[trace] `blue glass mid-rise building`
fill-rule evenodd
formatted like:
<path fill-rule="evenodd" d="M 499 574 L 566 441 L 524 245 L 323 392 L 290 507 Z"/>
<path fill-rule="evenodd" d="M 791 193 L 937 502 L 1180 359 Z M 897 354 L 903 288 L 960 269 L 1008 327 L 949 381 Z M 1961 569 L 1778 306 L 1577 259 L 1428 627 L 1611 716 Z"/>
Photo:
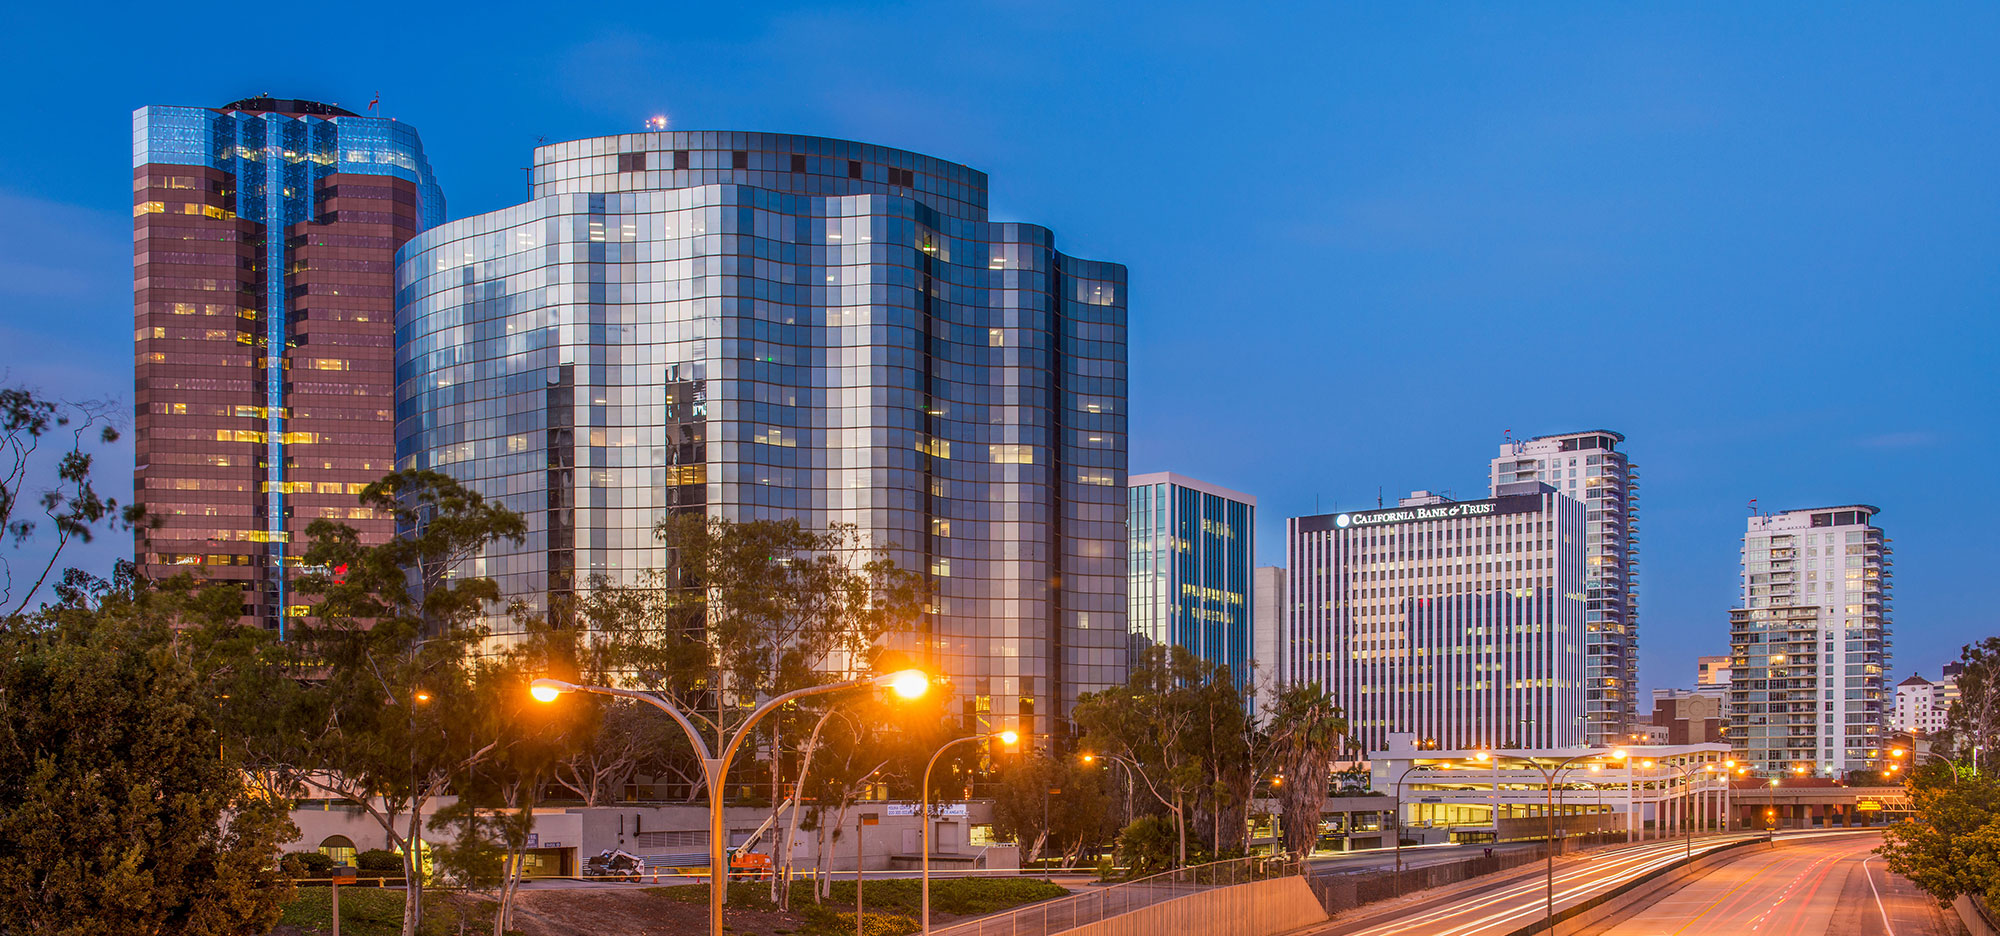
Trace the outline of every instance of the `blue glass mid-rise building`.
<path fill-rule="evenodd" d="M 1227 666 L 1240 691 L 1252 680 L 1253 583 L 1256 498 L 1174 473 L 1148 473 L 1129 478 L 1127 522 L 1128 589 L 1127 620 L 1133 654 L 1155 645 L 1181 645 L 1205 660 Z"/>
<path fill-rule="evenodd" d="M 395 250 L 411 237 L 445 219 L 446 204 L 413 126 L 317 102 L 266 97 L 240 100 L 221 107 L 149 106 L 133 112 L 136 459 L 135 498 L 158 523 L 141 528 L 136 545 L 141 572 L 156 578 L 189 571 L 205 580 L 242 582 L 245 619 L 277 629 L 304 609 L 289 597 L 287 579 L 307 525 L 319 518 L 337 519 L 357 527 L 364 542 L 382 542 L 394 533 L 391 521 L 357 505 L 355 493 L 394 467 L 391 352 Z"/>
<path fill-rule="evenodd" d="M 510 597 L 535 601 L 604 580 L 632 584 L 664 561 L 653 528 L 669 510 L 698 510 L 727 519 L 794 518 L 812 528 L 852 522 L 902 565 L 927 572 L 937 597 L 914 642 L 952 679 L 968 716 L 989 714 L 1048 734 L 1080 693 L 1117 685 L 1125 676 L 1125 269 L 1062 254 L 1048 228 L 988 219 L 986 175 L 968 167 L 901 150 L 823 138 L 732 132 L 657 132 L 568 141 L 535 150 L 531 202 L 444 225 L 418 237 L 399 253 L 397 335 L 398 456 L 402 466 L 443 470 L 531 518 L 526 542 L 489 548 L 474 564 Z"/>

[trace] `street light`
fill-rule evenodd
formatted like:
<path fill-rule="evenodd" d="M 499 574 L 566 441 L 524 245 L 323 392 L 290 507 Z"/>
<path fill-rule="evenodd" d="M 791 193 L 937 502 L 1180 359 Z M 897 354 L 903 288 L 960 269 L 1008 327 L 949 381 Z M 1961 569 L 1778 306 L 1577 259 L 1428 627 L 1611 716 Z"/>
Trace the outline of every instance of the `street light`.
<path fill-rule="evenodd" d="M 1692 857 L 1691 848 L 1693 825 L 1691 803 L 1683 803 L 1683 821 L 1686 844 L 1685 856 L 1689 861 Z M 1670 763 L 1662 765 L 1678 771 L 1688 788 L 1683 800 L 1691 800 L 1693 796 L 1694 768 L 1690 766 L 1685 766 Z M 1710 772 L 1715 770 L 1715 764 L 1704 765 L 1703 771 Z M 1649 760 L 1644 763 L 1649 768 L 1654 767 L 1654 762 Z"/>
<path fill-rule="evenodd" d="M 583 692 L 638 700 L 651 705 L 668 715 L 683 729 L 701 763 L 709 796 L 710 936 L 722 936 L 728 877 L 723 793 L 728 767 L 742 744 L 762 718 L 778 708 L 797 699 L 869 686 L 885 687 L 906 698 L 917 698 L 929 689 L 929 677 L 921 670 L 910 669 L 893 673 L 790 691 L 773 697 L 754 709 L 717 756 L 699 731 L 686 715 L 664 698 L 649 692 L 577 684 L 549 678 L 534 679 L 529 690 L 532 699 L 549 704 L 568 692 Z"/>
<path fill-rule="evenodd" d="M 1402 893 L 1401 864 L 1401 837 L 1402 821 L 1400 797 L 1401 786 L 1410 773 L 1419 770 L 1441 769 L 1444 765 L 1428 764 L 1421 765 L 1413 764 L 1399 775 L 1394 785 L 1391 822 L 1394 845 L 1394 869 L 1396 873 L 1396 892 L 1399 897 Z M 1483 753 L 1477 756 L 1482 758 L 1486 757 Z"/>
<path fill-rule="evenodd" d="M 1775 809 L 1775 789 L 1782 784 L 1779 778 L 1774 778 L 1768 781 L 1767 790 L 1767 808 L 1766 812 L 1767 828 L 1767 842 L 1774 841 L 1775 832 L 1777 825 Z"/>
<path fill-rule="evenodd" d="M 1528 765 L 1543 775 L 1545 783 L 1545 849 L 1546 853 L 1545 890 L 1545 910 L 1548 927 L 1553 928 L 1554 828 L 1554 779 L 1574 762 L 1594 757 L 1609 757 L 1614 760 L 1625 761 L 1629 755 L 1622 748 L 1612 751 L 1590 751 L 1569 757 L 1549 769 L 1536 762 L 1532 756 L 1522 758 Z M 1477 755 L 1477 759 L 1486 760 L 1488 756 L 1484 751 Z"/>
<path fill-rule="evenodd" d="M 930 847 L 932 830 L 928 796 L 930 774 L 936 763 L 945 751 L 958 744 L 990 738 L 996 738 L 1004 745 L 1014 745 L 1019 739 L 1019 734 L 1011 729 L 998 732 L 985 732 L 951 740 L 938 748 L 925 768 L 920 789 L 920 824 L 922 839 L 921 884 L 922 932 L 927 936 L 930 932 Z"/>
<path fill-rule="evenodd" d="M 1126 825 L 1129 826 L 1134 820 L 1136 786 L 1132 771 L 1134 767 L 1120 756 L 1107 754 L 1101 755 L 1085 751 L 1080 758 L 1082 763 L 1088 766 L 1094 764 L 1098 757 L 1102 756 L 1106 761 L 1125 771 L 1128 783 L 1127 795 L 1125 799 L 1126 811 Z"/>

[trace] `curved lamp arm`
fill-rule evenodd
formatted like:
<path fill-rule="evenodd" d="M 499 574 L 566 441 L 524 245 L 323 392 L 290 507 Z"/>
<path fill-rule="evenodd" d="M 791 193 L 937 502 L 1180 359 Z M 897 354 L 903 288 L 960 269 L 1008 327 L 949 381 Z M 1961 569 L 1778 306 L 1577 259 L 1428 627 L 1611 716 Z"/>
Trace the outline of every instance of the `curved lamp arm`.
<path fill-rule="evenodd" d="M 714 758 L 701 732 L 678 708 L 663 698 L 649 692 L 616 688 L 577 684 L 550 678 L 538 678 L 532 682 L 531 689 L 540 699 L 544 692 L 562 693 L 567 692 L 579 692 L 633 699 L 652 705 L 670 717 L 684 730 L 700 759 L 706 762 Z"/>

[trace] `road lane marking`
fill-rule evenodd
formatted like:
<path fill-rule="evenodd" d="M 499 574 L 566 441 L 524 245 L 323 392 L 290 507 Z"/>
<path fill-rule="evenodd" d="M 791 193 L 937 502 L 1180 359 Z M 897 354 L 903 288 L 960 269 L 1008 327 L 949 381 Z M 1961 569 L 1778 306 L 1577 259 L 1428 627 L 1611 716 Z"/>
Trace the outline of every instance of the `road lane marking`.
<path fill-rule="evenodd" d="M 1862 865 L 1864 875 L 1867 879 L 1881 915 L 1887 936 L 1894 936 L 1894 931 L 1891 925 L 1879 892 L 1868 867 L 1872 857 L 1863 860 Z"/>
<path fill-rule="evenodd" d="M 1713 902 L 1685 924 L 1674 932 L 1673 936 L 1677 936 L 1686 930 L 1701 918 L 1714 909 L 1738 890 L 1752 882 L 1763 873 L 1763 869 L 1753 872 L 1743 881 L 1720 896 Z M 1764 870 L 1769 870 L 1768 864 Z"/>

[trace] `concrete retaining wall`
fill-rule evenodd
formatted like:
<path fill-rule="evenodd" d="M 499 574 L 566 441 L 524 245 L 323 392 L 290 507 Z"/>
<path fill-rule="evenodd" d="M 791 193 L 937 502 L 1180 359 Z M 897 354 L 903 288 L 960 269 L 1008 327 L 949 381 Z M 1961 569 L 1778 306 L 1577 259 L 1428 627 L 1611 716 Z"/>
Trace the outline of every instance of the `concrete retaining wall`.
<path fill-rule="evenodd" d="M 1305 880 L 1295 875 L 1206 890 L 1065 931 L 1064 936 L 1159 936 L 1179 933 L 1206 936 L 1270 936 L 1325 921 L 1328 917 Z"/>
<path fill-rule="evenodd" d="M 1982 901 L 1976 901 L 1971 896 L 1961 895 L 1953 901 L 1953 908 L 1971 936 L 2000 936 L 2000 930 L 1989 917 Z"/>

